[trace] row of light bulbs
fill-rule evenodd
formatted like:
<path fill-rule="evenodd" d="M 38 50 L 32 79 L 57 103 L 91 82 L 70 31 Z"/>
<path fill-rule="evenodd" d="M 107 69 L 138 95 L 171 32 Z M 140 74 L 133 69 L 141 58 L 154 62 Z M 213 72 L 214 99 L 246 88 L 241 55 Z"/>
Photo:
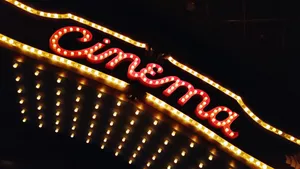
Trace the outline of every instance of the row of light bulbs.
<path fill-rule="evenodd" d="M 117 32 L 111 30 L 95 23 L 89 21 L 85 19 L 69 13 L 67 14 L 63 14 L 51 13 L 38 10 L 37 10 L 22 3 L 16 0 L 5 0 L 8 2 L 25 11 L 38 16 L 50 18 L 55 19 L 70 19 L 86 25 L 98 30 L 122 40 L 135 46 L 141 48 L 146 48 L 147 46 L 145 43 L 139 42 L 132 39 Z"/>
<path fill-rule="evenodd" d="M 131 129 L 135 124 L 136 126 L 136 122 L 135 118 L 132 118 L 129 124 L 130 127 L 127 127 L 123 136 L 119 144 L 118 145 L 117 149 L 115 153 L 115 156 L 118 156 L 122 149 L 126 143 L 128 136 L 129 138 L 129 134 L 130 134 L 132 129 Z M 137 110 L 136 109 L 135 116 L 137 116 L 141 113 L 139 112 L 141 111 Z"/>
<path fill-rule="evenodd" d="M 43 122 L 44 114 L 42 113 L 43 109 L 43 106 L 41 102 L 42 97 L 41 88 L 41 83 L 39 82 L 40 80 L 40 75 L 41 71 L 40 69 L 36 69 L 35 73 L 34 71 L 34 75 L 35 75 L 37 79 L 36 80 L 36 88 L 37 94 L 36 98 L 37 102 L 38 120 L 38 127 L 41 128 L 42 128 L 44 124 Z"/>
<path fill-rule="evenodd" d="M 114 111 L 113 116 L 111 119 L 110 123 L 109 121 L 109 126 L 107 127 L 106 132 L 104 136 L 104 138 L 101 145 L 101 149 L 104 149 L 106 144 L 107 144 L 107 143 L 109 139 L 109 137 L 111 134 L 112 129 L 115 124 L 116 119 L 119 114 L 119 112 L 118 111 Z M 116 105 L 119 106 L 121 106 L 121 101 L 118 101 Z"/>
<path fill-rule="evenodd" d="M 151 159 L 148 160 L 145 167 L 143 168 L 147 168 L 151 166 L 157 158 L 160 153 L 162 153 L 163 149 L 164 151 L 164 146 L 167 146 L 169 143 L 170 142 L 168 137 L 166 138 L 165 138 L 163 142 L 163 146 L 159 146 L 159 147 L 156 152 L 152 155 Z M 174 129 L 171 134 L 171 137 L 174 137 L 176 135 L 176 131 Z"/>
<path fill-rule="evenodd" d="M 96 124 L 97 114 L 99 108 L 99 104 L 97 102 L 94 109 L 94 113 L 92 115 L 92 119 L 90 123 L 88 132 L 87 136 L 86 143 L 90 143 L 91 139 L 92 141 L 92 136 L 95 124 Z M 97 96 L 98 100 L 99 99 L 102 97 L 102 93 L 100 91 Z"/>
<path fill-rule="evenodd" d="M 80 91 L 81 91 L 83 87 L 82 84 L 78 84 L 77 89 L 76 97 L 75 98 L 74 113 L 72 123 L 71 133 L 70 137 L 73 138 L 75 136 L 76 132 L 79 115 L 79 106 L 80 108 L 79 104 L 82 102 L 82 98 L 80 96 Z M 93 127 L 91 123 L 92 129 Z"/>
<path fill-rule="evenodd" d="M 241 97 L 229 90 L 223 87 L 219 84 L 217 83 L 205 76 L 200 73 L 199 73 L 185 65 L 177 61 L 173 58 L 171 56 L 166 59 L 169 61 L 174 65 L 187 72 L 201 80 L 214 87 L 219 90 L 225 94 L 229 96 L 238 102 L 238 103 L 246 113 L 252 119 L 262 127 L 274 133 L 287 140 L 297 144 L 300 145 L 300 139 L 297 138 L 291 135 L 286 133 L 281 130 L 276 128 L 260 119 L 259 117 L 255 115 L 243 101 Z"/>
<path fill-rule="evenodd" d="M 57 134 L 60 130 L 61 116 L 62 110 L 63 112 L 62 105 L 62 98 L 61 100 L 62 95 L 61 84 L 63 80 L 63 77 L 59 75 L 58 75 L 56 80 L 57 86 L 59 86 L 56 90 L 56 96 L 57 100 L 55 105 L 56 109 L 55 118 L 55 131 Z"/>
<path fill-rule="evenodd" d="M 26 110 L 24 102 L 25 102 L 24 96 L 21 95 L 25 92 L 24 91 L 23 86 L 22 88 L 20 84 L 19 84 L 21 80 L 21 76 L 19 75 L 17 75 L 15 79 L 15 80 L 17 83 L 17 85 L 21 87 L 18 87 L 17 92 L 20 97 L 19 103 L 21 106 L 21 112 L 22 118 L 22 122 L 25 122 L 23 123 L 27 122 L 28 118 L 27 120 Z M 22 63 L 22 60 L 15 60 L 17 61 L 13 64 L 13 68 L 16 69 L 20 67 Z"/>
<path fill-rule="evenodd" d="M 138 154 L 142 149 L 145 145 L 153 133 L 153 128 L 154 128 L 158 125 L 159 121 L 156 119 L 154 119 L 153 124 L 150 125 L 149 128 L 144 136 L 143 136 L 141 141 L 133 152 L 130 158 L 129 159 L 128 163 L 131 164 L 132 164 L 138 155 Z"/>

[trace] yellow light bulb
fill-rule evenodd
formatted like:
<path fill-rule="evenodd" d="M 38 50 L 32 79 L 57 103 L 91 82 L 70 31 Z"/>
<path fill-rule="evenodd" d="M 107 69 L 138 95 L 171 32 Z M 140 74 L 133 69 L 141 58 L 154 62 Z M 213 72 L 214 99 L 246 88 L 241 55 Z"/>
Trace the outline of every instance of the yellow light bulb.
<path fill-rule="evenodd" d="M 178 161 L 178 159 L 176 157 L 174 160 L 175 165 Z"/>
<path fill-rule="evenodd" d="M 176 132 L 174 130 L 171 135 L 174 136 L 176 135 Z"/>
<path fill-rule="evenodd" d="M 121 102 L 119 100 L 117 103 L 117 106 L 121 106 Z"/>
<path fill-rule="evenodd" d="M 203 168 L 203 163 L 200 163 L 199 166 L 199 168 Z"/>
<path fill-rule="evenodd" d="M 13 68 L 17 68 L 18 67 L 18 63 L 14 63 L 16 64 L 13 64 Z"/>
<path fill-rule="evenodd" d="M 27 118 L 23 118 L 22 122 L 23 120 L 24 124 L 27 120 Z"/>
<path fill-rule="evenodd" d="M 34 75 L 35 73 L 35 76 L 38 76 L 40 72 L 39 71 L 35 71 Z"/>

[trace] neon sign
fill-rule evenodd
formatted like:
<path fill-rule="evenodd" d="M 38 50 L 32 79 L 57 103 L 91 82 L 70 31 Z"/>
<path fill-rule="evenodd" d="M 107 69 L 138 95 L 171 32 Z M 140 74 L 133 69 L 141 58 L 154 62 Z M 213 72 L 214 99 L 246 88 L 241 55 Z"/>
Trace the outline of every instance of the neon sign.
<path fill-rule="evenodd" d="M 142 60 L 137 55 L 130 53 L 124 53 L 121 49 L 117 48 L 110 48 L 103 52 L 99 54 L 95 55 L 94 53 L 110 43 L 110 39 L 103 39 L 103 43 L 99 42 L 92 46 L 84 49 L 76 50 L 69 50 L 65 49 L 59 45 L 59 41 L 61 37 L 68 33 L 75 32 L 81 33 L 83 36 L 77 40 L 81 42 L 88 42 L 92 40 L 92 36 L 91 32 L 84 28 L 73 26 L 67 26 L 69 27 L 64 27 L 58 30 L 51 36 L 50 41 L 50 48 L 56 53 L 63 56 L 71 58 L 86 58 L 90 62 L 95 64 L 103 62 L 107 58 L 115 54 L 115 57 L 108 62 L 105 66 L 106 68 L 111 70 L 115 68 L 118 64 L 124 61 L 128 61 L 131 62 L 128 68 L 127 75 L 129 79 L 138 81 L 142 84 L 148 87 L 153 88 L 157 88 L 170 83 L 169 87 L 162 92 L 166 96 L 170 96 L 174 91 L 180 87 L 185 87 L 188 91 L 178 100 L 178 104 L 182 106 L 188 102 L 190 98 L 197 95 L 201 97 L 201 102 L 197 105 L 195 109 L 195 113 L 197 117 L 203 120 L 207 119 L 212 126 L 216 128 L 220 128 L 226 137 L 235 138 L 238 136 L 238 132 L 232 131 L 230 127 L 234 120 L 236 120 L 239 115 L 228 108 L 224 106 L 218 106 L 208 111 L 204 110 L 210 102 L 210 98 L 208 94 L 204 91 L 199 89 L 195 89 L 193 85 L 188 82 L 182 80 L 176 76 L 169 76 L 158 79 L 151 79 L 146 76 L 149 75 L 154 76 L 158 73 L 159 74 L 163 73 L 163 67 L 159 65 L 154 63 L 150 63 L 144 68 L 139 71 L 135 70 Z M 226 112 L 228 116 L 223 120 L 217 120 L 216 117 L 220 112 Z"/>

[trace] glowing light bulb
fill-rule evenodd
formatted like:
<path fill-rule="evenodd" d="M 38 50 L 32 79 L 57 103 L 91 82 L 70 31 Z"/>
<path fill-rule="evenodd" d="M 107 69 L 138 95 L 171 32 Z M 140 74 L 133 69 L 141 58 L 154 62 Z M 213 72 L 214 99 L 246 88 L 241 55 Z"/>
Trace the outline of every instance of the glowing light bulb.
<path fill-rule="evenodd" d="M 134 125 L 135 121 L 133 120 L 131 120 L 130 125 Z"/>
<path fill-rule="evenodd" d="M 178 161 L 178 159 L 176 157 L 174 160 L 175 165 Z"/>
<path fill-rule="evenodd" d="M 24 103 L 24 99 L 22 99 L 18 102 L 21 104 L 23 104 Z"/>
<path fill-rule="evenodd" d="M 16 64 L 13 64 L 13 68 L 17 68 L 18 67 L 18 63 L 14 63 Z"/>
<path fill-rule="evenodd" d="M 176 135 L 176 132 L 174 130 L 171 135 L 174 136 Z"/>
<path fill-rule="evenodd" d="M 19 80 L 20 82 L 21 77 L 19 76 L 17 76 L 15 80 L 18 82 Z"/>
<path fill-rule="evenodd" d="M 117 106 L 121 106 L 121 102 L 119 100 L 117 103 Z"/>
<path fill-rule="evenodd" d="M 35 73 L 35 76 L 37 76 L 41 73 L 39 71 L 35 71 L 34 75 Z"/>
<path fill-rule="evenodd" d="M 200 163 L 199 166 L 199 168 L 203 168 L 203 163 Z"/>
<path fill-rule="evenodd" d="M 41 95 L 38 95 L 37 98 L 37 100 L 40 100 L 41 99 Z"/>

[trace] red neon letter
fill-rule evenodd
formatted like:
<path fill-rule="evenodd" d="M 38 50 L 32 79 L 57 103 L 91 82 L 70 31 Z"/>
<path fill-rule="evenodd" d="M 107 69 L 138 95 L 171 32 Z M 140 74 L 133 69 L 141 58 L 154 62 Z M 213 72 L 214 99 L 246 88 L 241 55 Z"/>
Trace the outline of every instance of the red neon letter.
<path fill-rule="evenodd" d="M 69 27 L 64 27 L 58 30 L 51 36 L 50 41 L 50 48 L 56 53 L 60 55 L 72 58 L 83 58 L 87 57 L 89 61 L 93 63 L 97 63 L 101 62 L 104 58 L 100 55 L 94 55 L 92 54 L 105 46 L 105 45 L 110 43 L 110 39 L 105 39 L 103 40 L 105 44 L 103 44 L 99 42 L 92 46 L 84 49 L 78 50 L 68 50 L 63 48 L 59 45 L 59 41 L 65 34 L 73 32 L 81 33 L 82 37 L 78 39 L 81 42 L 88 42 L 92 40 L 92 36 L 91 32 L 83 28 L 74 26 L 67 26 Z"/>

